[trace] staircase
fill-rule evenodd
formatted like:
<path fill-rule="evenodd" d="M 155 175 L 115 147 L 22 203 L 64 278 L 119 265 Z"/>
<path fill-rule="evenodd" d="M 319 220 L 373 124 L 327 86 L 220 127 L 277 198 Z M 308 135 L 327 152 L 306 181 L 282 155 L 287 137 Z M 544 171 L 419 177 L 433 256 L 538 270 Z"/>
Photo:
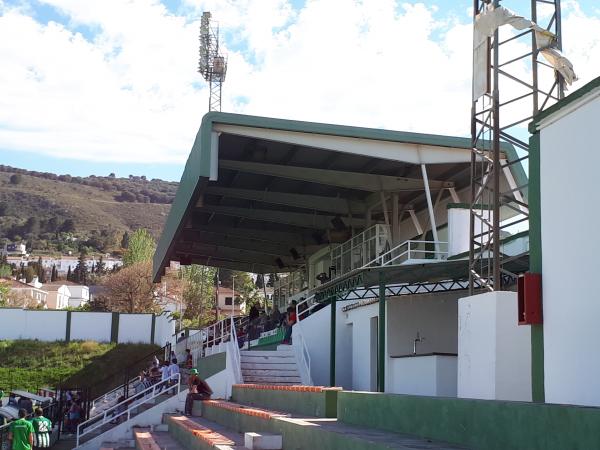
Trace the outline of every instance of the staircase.
<path fill-rule="evenodd" d="M 241 359 L 241 367 L 243 382 L 253 384 L 286 385 L 296 385 L 301 384 L 301 381 L 296 359 L 292 346 L 288 345 L 279 345 L 276 350 L 270 351 L 248 350 L 240 351 Z"/>

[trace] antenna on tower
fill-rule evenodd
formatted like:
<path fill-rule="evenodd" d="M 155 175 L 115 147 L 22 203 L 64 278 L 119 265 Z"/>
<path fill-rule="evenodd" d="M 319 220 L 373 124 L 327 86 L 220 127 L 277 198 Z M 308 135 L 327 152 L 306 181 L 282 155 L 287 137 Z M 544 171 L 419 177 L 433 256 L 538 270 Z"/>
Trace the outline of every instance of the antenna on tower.
<path fill-rule="evenodd" d="M 218 26 L 215 28 L 211 26 L 211 13 L 206 11 L 202 15 L 200 29 L 200 40 L 199 63 L 198 71 L 209 84 L 210 95 L 209 102 L 209 111 L 221 111 L 221 104 L 222 84 L 225 79 L 227 68 L 227 59 L 219 51 L 219 30 Z"/>

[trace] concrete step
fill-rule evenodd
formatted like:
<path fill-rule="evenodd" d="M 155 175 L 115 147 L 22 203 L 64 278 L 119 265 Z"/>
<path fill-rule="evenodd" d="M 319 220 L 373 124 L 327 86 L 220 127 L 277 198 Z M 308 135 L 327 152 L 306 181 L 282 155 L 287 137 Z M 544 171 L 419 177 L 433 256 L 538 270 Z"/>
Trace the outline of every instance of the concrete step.
<path fill-rule="evenodd" d="M 245 355 L 241 357 L 241 363 L 281 363 L 296 363 L 295 357 L 292 355 L 281 355 L 269 356 L 249 355 Z"/>
<path fill-rule="evenodd" d="M 240 449 L 244 449 L 244 436 L 240 433 L 234 432 L 219 424 L 200 417 L 186 417 L 178 415 L 165 415 L 165 420 L 170 426 L 170 433 L 172 437 L 186 449 L 197 449 L 212 448 L 220 450 Z"/>
<path fill-rule="evenodd" d="M 245 376 L 273 376 L 271 375 L 278 376 L 299 376 L 299 371 L 295 368 L 292 370 L 270 369 L 242 369 L 242 374 L 245 378 Z"/>
<path fill-rule="evenodd" d="M 297 366 L 295 362 L 293 363 L 284 363 L 278 362 L 280 363 L 266 362 L 262 363 L 252 362 L 245 362 L 247 363 L 241 362 L 241 370 L 255 370 L 253 369 L 260 370 L 297 370 Z"/>
<path fill-rule="evenodd" d="M 242 357 L 247 355 L 254 356 L 294 356 L 294 351 L 290 348 L 286 349 L 274 351 L 244 350 L 239 352 Z"/>
<path fill-rule="evenodd" d="M 292 417 L 284 415 L 270 414 L 268 410 L 257 411 L 239 404 L 233 404 L 229 402 L 203 402 L 203 419 L 213 420 L 238 432 L 250 432 L 258 430 L 264 432 L 283 435 L 283 448 L 298 449 L 341 449 L 366 450 L 379 449 L 412 450 L 456 450 L 465 448 L 454 445 L 415 436 L 371 429 L 340 423 L 334 418 L 311 418 L 304 415 L 300 418 Z"/>
<path fill-rule="evenodd" d="M 249 383 L 261 384 L 280 383 L 288 383 L 301 384 L 301 380 L 299 376 L 278 376 L 274 375 L 268 376 L 252 375 L 254 376 L 243 376 L 244 382 Z"/>
<path fill-rule="evenodd" d="M 154 439 L 160 450 L 185 450 L 186 448 L 176 441 L 173 436 L 166 432 L 155 431 L 150 433 Z"/>

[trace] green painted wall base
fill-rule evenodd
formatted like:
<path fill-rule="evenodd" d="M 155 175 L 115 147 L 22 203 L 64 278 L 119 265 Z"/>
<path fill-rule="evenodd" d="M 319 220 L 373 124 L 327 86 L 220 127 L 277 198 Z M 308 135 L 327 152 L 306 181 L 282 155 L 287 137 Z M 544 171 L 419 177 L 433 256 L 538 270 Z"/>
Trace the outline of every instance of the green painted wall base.
<path fill-rule="evenodd" d="M 232 400 L 237 403 L 250 406 L 256 406 L 268 409 L 274 411 L 282 411 L 314 417 L 322 417 L 333 418 L 337 417 L 337 398 L 338 390 L 325 390 L 321 392 L 305 392 L 274 390 L 253 389 L 233 387 L 232 394 Z"/>
<path fill-rule="evenodd" d="M 323 422 L 323 419 L 306 420 L 285 418 L 265 419 L 238 413 L 208 405 L 202 404 L 202 417 L 241 433 L 253 431 L 277 434 L 282 435 L 284 448 L 297 449 L 357 450 L 381 450 L 393 448 L 408 448 L 389 441 L 375 439 L 371 436 L 360 436 L 356 433 L 348 433 L 343 430 L 325 429 L 320 426 L 319 420 Z M 330 421 L 334 419 L 324 419 Z"/>
<path fill-rule="evenodd" d="M 198 360 L 196 367 L 198 371 L 200 378 L 205 379 L 222 371 L 226 369 L 226 352 L 223 352 L 205 357 Z"/>
<path fill-rule="evenodd" d="M 480 450 L 584 450 L 600 448 L 600 408 L 594 408 L 534 403 L 445 398 L 387 394 L 350 392 L 343 391 L 338 394 L 338 420 L 344 423 L 400 433 L 406 433 L 457 444 Z"/>

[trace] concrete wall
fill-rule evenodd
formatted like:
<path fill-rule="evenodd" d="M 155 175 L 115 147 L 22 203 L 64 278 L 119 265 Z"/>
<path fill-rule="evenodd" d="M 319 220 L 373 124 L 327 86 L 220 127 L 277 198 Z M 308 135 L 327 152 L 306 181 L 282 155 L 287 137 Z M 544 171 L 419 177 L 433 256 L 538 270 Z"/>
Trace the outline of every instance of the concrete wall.
<path fill-rule="evenodd" d="M 355 390 L 366 391 L 371 390 L 376 383 L 376 369 L 373 372 L 371 363 L 377 361 L 376 354 L 376 347 L 372 349 L 371 336 L 372 318 L 378 319 L 378 304 L 376 303 L 342 313 L 348 331 L 353 334 L 349 343 L 351 362 L 351 389 Z M 372 354 L 375 349 L 375 355 Z"/>
<path fill-rule="evenodd" d="M 64 340 L 66 333 L 66 323 L 67 311 L 42 311 L 15 309 L 0 309 L 0 340 L 31 339 L 36 339 L 44 341 L 49 341 Z"/>
<path fill-rule="evenodd" d="M 513 292 L 491 292 L 460 299 L 458 311 L 458 397 L 468 398 L 531 401 L 531 335 L 529 326 L 517 326 L 517 294 Z"/>
<path fill-rule="evenodd" d="M 152 326 L 152 314 L 129 314 L 127 315 L 120 315 L 119 324 L 119 341 L 133 343 L 148 342 L 151 340 Z"/>
<path fill-rule="evenodd" d="M 101 342 L 110 342 L 113 335 L 113 313 L 85 312 L 71 312 L 55 310 L 30 310 L 7 308 L 0 308 L 0 339 L 35 339 L 45 341 L 66 340 L 68 329 L 70 340 L 91 340 Z M 118 314 L 119 325 L 117 342 L 122 343 L 131 342 L 152 343 L 152 314 Z M 166 315 L 160 315 L 155 317 L 154 340 L 155 344 L 162 346 L 173 336 L 175 329 L 175 323 Z M 67 321 L 70 314 L 70 327 Z"/>
<path fill-rule="evenodd" d="M 600 92 L 596 90 L 596 97 L 555 122 L 542 128 L 540 135 L 540 171 L 544 338 L 544 358 L 545 396 L 547 402 L 566 403 L 584 405 L 600 405 L 600 356 L 598 352 L 600 306 L 595 281 L 598 276 L 597 263 L 600 252 L 600 242 L 597 238 L 600 212 L 593 196 L 597 190 L 597 168 L 600 161 L 600 145 L 597 137 L 600 112 Z"/>
<path fill-rule="evenodd" d="M 411 354 L 413 350 L 413 343 L 418 331 L 425 340 L 417 344 L 417 353 L 443 352 L 448 353 L 457 353 L 457 335 L 458 299 L 461 293 L 449 292 L 450 293 L 429 294 L 395 297 L 388 299 L 387 319 L 388 323 L 387 338 L 388 354 L 392 356 Z"/>
<path fill-rule="evenodd" d="M 78 312 L 76 313 L 71 313 L 71 340 L 89 340 L 101 342 L 111 342 L 111 335 L 112 313 L 88 312 Z"/>
<path fill-rule="evenodd" d="M 304 337 L 311 359 L 311 374 L 314 385 L 329 386 L 330 348 L 330 306 L 328 305 L 314 314 L 312 314 L 293 327 L 293 333 L 302 333 Z M 336 386 L 341 386 L 345 388 L 351 388 L 352 379 L 351 356 L 351 338 L 347 325 L 343 319 L 341 310 L 345 303 L 337 301 L 336 342 Z"/>

